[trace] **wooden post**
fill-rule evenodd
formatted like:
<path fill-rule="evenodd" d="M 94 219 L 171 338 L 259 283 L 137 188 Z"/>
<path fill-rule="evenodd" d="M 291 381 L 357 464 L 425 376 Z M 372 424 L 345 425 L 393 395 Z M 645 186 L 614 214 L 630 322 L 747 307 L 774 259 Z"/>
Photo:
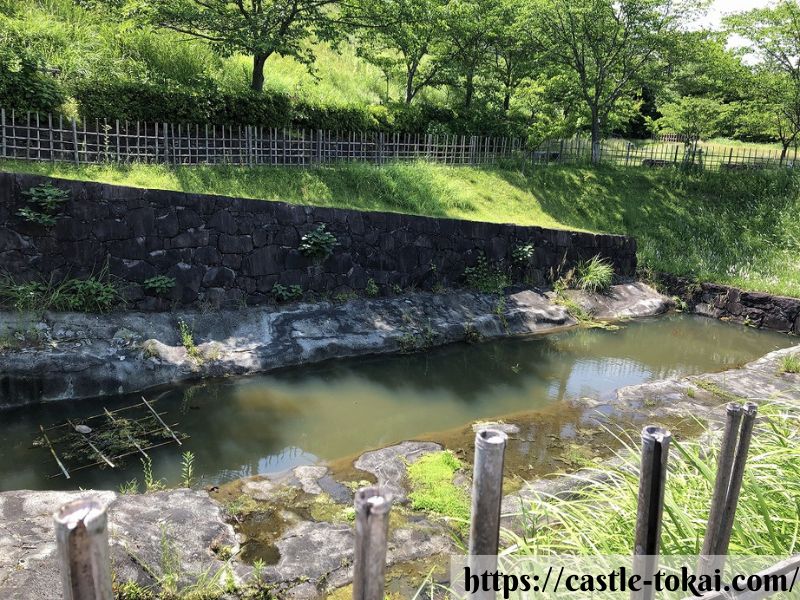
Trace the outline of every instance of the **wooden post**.
<path fill-rule="evenodd" d="M 730 480 L 723 513 L 721 518 L 719 532 L 714 547 L 714 552 L 716 556 L 724 557 L 727 553 L 737 506 L 743 480 L 744 471 L 750 444 L 755 418 L 757 414 L 757 404 L 748 401 L 744 406 L 744 411 L 735 455 L 731 469 Z M 720 570 L 725 565 L 720 565 Z"/>
<path fill-rule="evenodd" d="M 654 426 L 646 426 L 642 431 L 642 453 L 640 471 L 640 478 L 633 564 L 634 573 L 649 580 L 657 568 L 665 487 L 667 472 L 668 453 L 671 434 L 662 428 Z M 651 587 L 637 592 L 632 592 L 631 599 L 651 600 L 654 596 L 654 591 Z"/>
<path fill-rule="evenodd" d="M 0 129 L 2 129 L 2 155 L 4 158 L 7 157 L 7 145 L 6 122 L 6 113 L 5 109 L 0 109 Z"/>
<path fill-rule="evenodd" d="M 168 130 L 167 123 L 163 123 L 163 134 L 164 156 L 164 163 L 167 164 L 169 163 L 168 136 Z"/>
<path fill-rule="evenodd" d="M 76 165 L 80 165 L 79 149 L 77 129 L 76 120 L 73 118 L 71 121 L 73 141 L 73 145 L 74 159 Z"/>
<path fill-rule="evenodd" d="M 113 596 L 106 509 L 99 501 L 89 498 L 74 501 L 63 506 L 54 515 L 57 546 L 62 576 L 63 594 L 64 600 L 112 600 Z"/>
<path fill-rule="evenodd" d="M 355 545 L 353 591 L 353 600 L 383 600 L 389 518 L 392 501 L 392 497 L 387 490 L 377 486 L 361 488 L 356 493 L 354 501 L 356 514 L 355 521 Z"/>
<path fill-rule="evenodd" d="M 507 437 L 505 433 L 496 429 L 486 428 L 477 432 L 475 438 L 475 446 L 472 499 L 469 546 L 470 565 L 482 571 L 496 569 L 496 556 L 498 551 L 504 460 Z M 481 559 L 472 557 L 486 557 Z"/>
<path fill-rule="evenodd" d="M 719 534 L 720 525 L 723 517 L 727 494 L 730 481 L 731 470 L 734 460 L 739 428 L 742 417 L 741 405 L 732 401 L 726 408 L 726 419 L 721 449 L 717 461 L 717 469 L 714 487 L 702 551 L 698 564 L 698 574 L 711 574 L 716 567 L 712 558 L 715 552 L 715 544 Z"/>

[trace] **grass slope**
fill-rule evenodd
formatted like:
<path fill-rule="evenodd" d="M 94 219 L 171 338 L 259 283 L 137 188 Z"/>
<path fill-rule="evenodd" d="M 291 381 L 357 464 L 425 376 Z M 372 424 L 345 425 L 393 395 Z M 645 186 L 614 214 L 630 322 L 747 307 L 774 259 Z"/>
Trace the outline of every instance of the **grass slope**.
<path fill-rule="evenodd" d="M 76 167 L 69 165 L 0 162 L 0 169 L 145 187 L 280 200 L 292 203 L 399 212 L 466 219 L 628 234 L 638 238 L 641 265 L 654 269 L 737 285 L 744 288 L 800 297 L 800 176 L 789 171 L 741 173 L 708 173 L 691 176 L 668 170 L 552 166 L 530 170 L 507 165 L 495 168 L 448 167 L 421 163 L 382 166 L 346 164 L 308 169 L 216 167 L 169 167 L 149 165 Z"/>

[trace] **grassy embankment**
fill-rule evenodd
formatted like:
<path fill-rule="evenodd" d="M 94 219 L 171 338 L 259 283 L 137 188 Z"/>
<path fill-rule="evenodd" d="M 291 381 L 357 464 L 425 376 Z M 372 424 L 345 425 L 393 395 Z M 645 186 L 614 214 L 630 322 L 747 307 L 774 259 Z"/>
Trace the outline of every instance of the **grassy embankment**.
<path fill-rule="evenodd" d="M 638 238 L 640 263 L 648 268 L 734 285 L 747 289 L 800 297 L 800 174 L 778 171 L 686 175 L 670 170 L 658 170 L 556 166 L 524 170 L 510 165 L 505 168 L 456 168 L 420 163 L 379 167 L 348 164 L 303 170 L 278 168 L 198 167 L 172 168 L 152 165 L 75 167 L 70 165 L 0 162 L 0 169 L 137 186 L 268 199 L 367 210 L 384 210 L 427 215 L 625 234 Z"/>

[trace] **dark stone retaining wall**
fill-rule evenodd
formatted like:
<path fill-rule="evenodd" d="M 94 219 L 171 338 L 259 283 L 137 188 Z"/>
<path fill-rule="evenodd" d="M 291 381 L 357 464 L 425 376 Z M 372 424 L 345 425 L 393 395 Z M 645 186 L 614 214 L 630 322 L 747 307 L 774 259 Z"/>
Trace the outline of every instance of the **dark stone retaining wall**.
<path fill-rule="evenodd" d="M 696 283 L 686 278 L 665 274 L 659 274 L 656 281 L 671 294 L 682 298 L 694 312 L 716 318 L 724 319 L 757 327 L 800 335 L 800 299 L 772 295 L 760 292 L 749 292 L 728 286 L 710 283 Z"/>
<path fill-rule="evenodd" d="M 535 283 L 544 283 L 554 269 L 598 254 L 612 261 L 619 276 L 633 276 L 636 268 L 636 244 L 634 238 L 378 212 L 370 212 L 292 205 L 284 203 L 125 187 L 0 172 L 0 271 L 20 279 L 43 279 L 87 276 L 107 264 L 112 275 L 120 279 L 131 309 L 158 310 L 204 302 L 215 306 L 266 302 L 275 283 L 300 285 L 305 291 L 336 293 L 363 290 L 371 277 L 384 292 L 395 286 L 429 289 L 437 285 L 460 285 L 466 266 L 474 265 L 481 251 L 492 261 L 510 262 L 512 250 L 521 243 L 535 246 L 535 256 L 525 275 Z M 16 214 L 25 203 L 22 191 L 47 182 L 72 192 L 54 227 L 47 228 L 27 222 Z M 298 250 L 303 235 L 323 223 L 339 242 L 331 256 L 317 264 Z M 167 275 L 178 282 L 167 299 L 153 297 L 140 284 L 157 275 Z"/>

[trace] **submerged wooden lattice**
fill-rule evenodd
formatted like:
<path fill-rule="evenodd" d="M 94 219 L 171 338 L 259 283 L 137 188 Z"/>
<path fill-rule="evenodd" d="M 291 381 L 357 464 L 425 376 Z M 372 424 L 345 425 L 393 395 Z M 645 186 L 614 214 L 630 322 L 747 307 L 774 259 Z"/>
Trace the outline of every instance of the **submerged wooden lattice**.
<path fill-rule="evenodd" d="M 71 473 L 89 468 L 115 468 L 124 464 L 126 458 L 136 455 L 149 459 L 148 451 L 174 443 L 179 445 L 189 436 L 174 429 L 178 424 L 169 425 L 161 417 L 166 413 L 158 413 L 151 404 L 143 397 L 142 402 L 113 411 L 104 408 L 102 413 L 83 419 L 68 420 L 48 427 L 39 426 L 41 435 L 33 440 L 33 446 L 47 448 L 61 471 L 50 477 L 64 476 L 69 479 Z"/>

